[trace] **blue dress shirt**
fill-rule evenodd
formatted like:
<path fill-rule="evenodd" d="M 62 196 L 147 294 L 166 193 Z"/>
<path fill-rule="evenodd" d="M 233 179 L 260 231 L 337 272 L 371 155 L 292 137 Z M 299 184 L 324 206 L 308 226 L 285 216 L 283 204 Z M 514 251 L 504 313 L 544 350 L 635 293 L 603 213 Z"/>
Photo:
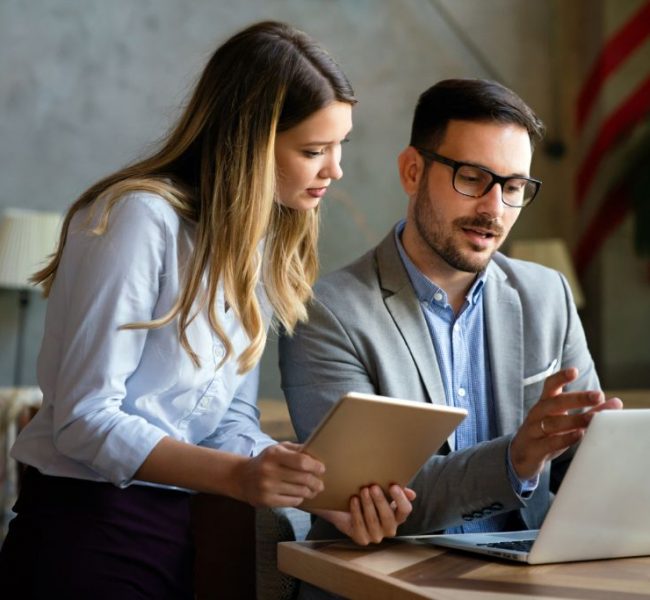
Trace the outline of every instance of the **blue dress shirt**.
<path fill-rule="evenodd" d="M 197 369 L 179 342 L 177 320 L 159 329 L 119 329 L 124 324 L 154 319 L 165 315 L 177 300 L 194 242 L 194 225 L 180 218 L 166 200 L 154 194 L 139 192 L 128 194 L 113 207 L 107 232 L 98 236 L 89 232 L 85 219 L 97 220 L 103 209 L 100 205 L 78 212 L 71 223 L 65 247 L 48 302 L 44 336 L 38 362 L 38 381 L 43 393 L 43 407 L 21 433 L 13 449 L 12 456 L 46 474 L 109 482 L 125 487 L 157 443 L 166 435 L 187 442 L 251 456 L 275 442 L 260 431 L 256 400 L 258 385 L 257 368 L 243 376 L 237 373 L 236 359 L 249 342 L 233 310 L 226 310 L 223 289 L 219 288 L 216 310 L 221 323 L 234 348 L 234 357 L 221 366 L 225 348 L 209 327 L 207 311 L 202 309 L 187 329 L 188 341 L 202 362 Z M 270 321 L 271 308 L 260 283 L 257 293 L 267 326 Z"/>
<path fill-rule="evenodd" d="M 395 227 L 395 238 L 399 253 L 422 309 L 435 351 L 448 405 L 467 409 L 468 415 L 455 431 L 456 450 L 472 446 L 494 438 L 497 434 L 490 368 L 484 324 L 483 291 L 486 276 L 485 271 L 479 274 L 467 294 L 463 305 L 456 316 L 448 302 L 446 292 L 430 280 L 415 266 L 406 253 L 401 242 L 401 235 L 406 221 L 402 221 Z M 503 530 L 508 515 L 500 514 L 448 529 L 446 533 L 453 533 Z M 513 490 L 524 499 L 536 488 L 537 481 L 520 481 L 515 474 L 508 454 L 506 463 Z"/>

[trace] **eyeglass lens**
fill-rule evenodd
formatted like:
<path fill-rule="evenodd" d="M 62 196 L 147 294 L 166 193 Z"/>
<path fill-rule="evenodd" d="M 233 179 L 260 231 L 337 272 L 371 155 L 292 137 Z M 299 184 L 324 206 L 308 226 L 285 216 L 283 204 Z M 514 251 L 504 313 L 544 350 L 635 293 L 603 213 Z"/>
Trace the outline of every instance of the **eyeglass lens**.
<path fill-rule="evenodd" d="M 479 197 L 484 195 L 492 185 L 493 180 L 493 176 L 489 173 L 479 168 L 468 165 L 461 165 L 456 172 L 454 180 L 454 187 L 459 193 L 474 197 Z M 521 205 L 525 204 L 533 198 L 536 192 L 536 187 L 535 183 L 523 178 L 508 178 L 502 186 L 502 192 L 504 201 L 508 204 L 513 205 Z"/>

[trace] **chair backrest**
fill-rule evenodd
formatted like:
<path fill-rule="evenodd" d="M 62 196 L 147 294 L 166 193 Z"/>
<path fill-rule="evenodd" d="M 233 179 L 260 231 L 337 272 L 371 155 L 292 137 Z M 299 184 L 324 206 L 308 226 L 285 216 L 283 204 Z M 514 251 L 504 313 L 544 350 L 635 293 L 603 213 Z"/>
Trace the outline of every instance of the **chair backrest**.
<path fill-rule="evenodd" d="M 0 388 L 0 546 L 7 530 L 8 523 L 14 515 L 12 509 L 17 497 L 20 482 L 21 466 L 9 454 L 17 435 L 36 412 L 42 401 L 41 390 L 37 387 L 22 387 L 18 388 Z"/>
<path fill-rule="evenodd" d="M 285 541 L 299 541 L 304 540 L 311 526 L 310 514 L 294 508 L 262 508 L 256 510 L 256 590 L 257 600 L 292 600 L 297 597 L 298 587 L 298 581 L 294 578 L 279 571 L 277 567 L 277 543 Z"/>

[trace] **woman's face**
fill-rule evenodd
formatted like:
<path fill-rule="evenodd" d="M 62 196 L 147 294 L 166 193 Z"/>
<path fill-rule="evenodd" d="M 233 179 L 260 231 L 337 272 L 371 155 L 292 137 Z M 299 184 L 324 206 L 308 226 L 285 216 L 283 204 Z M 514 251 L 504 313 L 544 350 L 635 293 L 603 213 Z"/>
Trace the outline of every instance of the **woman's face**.
<path fill-rule="evenodd" d="M 317 206 L 332 181 L 340 179 L 343 174 L 340 166 L 341 156 L 341 146 L 352 128 L 351 104 L 335 101 L 312 114 L 297 125 L 277 135 L 275 146 L 275 156 L 277 171 L 277 199 L 282 205 L 298 210 L 307 210 Z"/>

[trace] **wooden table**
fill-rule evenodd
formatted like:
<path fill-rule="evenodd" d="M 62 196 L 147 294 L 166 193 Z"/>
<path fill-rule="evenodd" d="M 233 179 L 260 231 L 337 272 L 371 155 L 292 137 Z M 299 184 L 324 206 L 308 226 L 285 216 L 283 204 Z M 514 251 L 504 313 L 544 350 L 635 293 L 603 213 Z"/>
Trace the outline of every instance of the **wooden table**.
<path fill-rule="evenodd" d="M 633 558 L 531 566 L 475 556 L 470 554 L 437 548 L 413 541 L 388 541 L 376 546 L 361 548 L 346 541 L 326 541 L 322 542 L 286 542 L 278 545 L 278 564 L 281 571 L 352 600 L 412 599 L 421 598 L 445 600 L 522 600 L 527 598 L 610 600 L 638 600 L 650 597 L 650 557 Z"/>

